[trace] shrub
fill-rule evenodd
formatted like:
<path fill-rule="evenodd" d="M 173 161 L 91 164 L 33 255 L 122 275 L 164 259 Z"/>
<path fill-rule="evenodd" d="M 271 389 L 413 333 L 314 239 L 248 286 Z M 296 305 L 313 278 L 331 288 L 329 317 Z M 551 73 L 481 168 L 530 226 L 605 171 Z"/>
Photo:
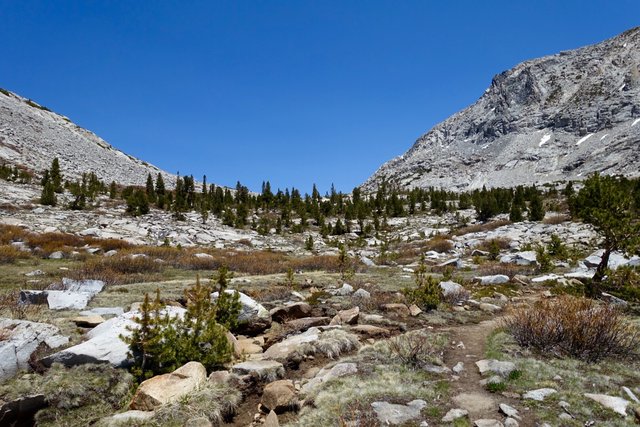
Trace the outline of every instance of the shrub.
<path fill-rule="evenodd" d="M 170 372 L 190 361 L 197 361 L 203 364 L 208 370 L 212 370 L 231 360 L 232 348 L 227 336 L 227 329 L 235 325 L 240 309 L 239 294 L 225 292 L 228 277 L 226 269 L 221 268 L 218 276 L 219 296 L 215 303 L 211 301 L 211 286 L 201 285 L 198 277 L 195 285 L 184 290 L 187 303 L 187 310 L 184 317 L 171 317 L 162 307 L 159 289 L 153 302 L 146 294 L 140 310 L 140 316 L 134 319 L 138 326 L 132 328 L 130 337 L 120 337 L 129 345 L 130 355 L 133 360 L 132 373 L 142 380 L 158 374 Z"/>
<path fill-rule="evenodd" d="M 432 365 L 439 360 L 439 347 L 434 344 L 434 339 L 432 334 L 425 330 L 417 330 L 390 339 L 388 343 L 389 349 L 403 364 L 415 368 L 422 368 L 428 365 Z"/>
<path fill-rule="evenodd" d="M 119 256 L 92 258 L 83 263 L 70 273 L 73 279 L 83 279 L 90 278 L 104 281 L 107 285 L 111 285 L 133 283 L 143 281 L 147 275 L 161 272 L 164 268 L 163 264 L 154 260 L 147 256 L 141 256 L 133 257 L 129 255 L 123 255 Z"/>
<path fill-rule="evenodd" d="M 427 269 L 425 262 L 423 255 L 415 272 L 415 276 L 416 288 L 406 288 L 402 290 L 409 303 L 413 303 L 425 310 L 436 309 L 441 300 L 441 290 L 439 285 L 439 281 L 432 276 L 426 274 Z"/>
<path fill-rule="evenodd" d="M 8 312 L 13 319 L 26 319 L 29 317 L 37 315 L 43 309 L 43 305 L 33 304 L 25 304 L 20 302 L 20 291 L 15 290 L 0 294 L 0 313 L 4 312 Z"/>
<path fill-rule="evenodd" d="M 552 233 L 550 242 L 547 246 L 547 250 L 548 254 L 554 258 L 562 260 L 566 260 L 568 257 L 568 252 L 567 248 L 562 241 L 558 235 Z"/>
<path fill-rule="evenodd" d="M 437 252 L 444 253 L 451 251 L 453 248 L 453 243 L 448 238 L 448 236 L 442 235 L 436 235 L 425 243 L 424 249 L 427 251 L 432 250 Z"/>
<path fill-rule="evenodd" d="M 603 286 L 606 291 L 626 300 L 637 302 L 640 301 L 640 269 L 627 266 L 625 266 L 617 269 L 617 270 L 609 272 Z"/>
<path fill-rule="evenodd" d="M 535 250 L 536 254 L 536 259 L 539 265 L 540 272 L 548 272 L 553 270 L 553 266 L 551 256 L 546 250 L 544 246 L 540 245 L 537 245 Z"/>
<path fill-rule="evenodd" d="M 563 296 L 555 300 L 542 300 L 532 307 L 519 308 L 503 322 L 505 327 L 520 346 L 561 356 L 567 356 L 590 362 L 595 362 L 606 357 L 628 358 L 638 356 L 638 329 L 627 321 L 618 308 L 612 305 L 605 305 L 589 299 L 567 296 Z"/>
<path fill-rule="evenodd" d="M 14 263 L 20 259 L 26 259 L 30 258 L 30 254 L 28 252 L 22 251 L 10 245 L 2 245 L 0 248 L 0 264 L 7 264 Z"/>

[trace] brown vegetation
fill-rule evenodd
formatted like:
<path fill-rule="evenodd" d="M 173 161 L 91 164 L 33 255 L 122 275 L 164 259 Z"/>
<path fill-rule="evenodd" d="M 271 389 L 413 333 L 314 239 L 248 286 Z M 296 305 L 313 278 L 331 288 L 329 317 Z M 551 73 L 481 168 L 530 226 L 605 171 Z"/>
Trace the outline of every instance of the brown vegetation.
<path fill-rule="evenodd" d="M 599 303 L 593 300 L 568 296 L 563 296 L 554 300 L 542 300 L 534 306 L 516 309 L 504 322 L 505 328 L 514 338 L 519 345 L 538 351 L 559 356 L 567 356 L 590 362 L 594 362 L 607 357 L 627 358 L 638 356 L 639 334 L 638 328 L 629 323 L 618 307 Z"/>
<path fill-rule="evenodd" d="M 454 231 L 453 234 L 459 236 L 471 233 L 480 232 L 491 231 L 496 229 L 502 226 L 512 223 L 508 220 L 496 220 L 491 222 L 475 224 L 464 227 Z"/>

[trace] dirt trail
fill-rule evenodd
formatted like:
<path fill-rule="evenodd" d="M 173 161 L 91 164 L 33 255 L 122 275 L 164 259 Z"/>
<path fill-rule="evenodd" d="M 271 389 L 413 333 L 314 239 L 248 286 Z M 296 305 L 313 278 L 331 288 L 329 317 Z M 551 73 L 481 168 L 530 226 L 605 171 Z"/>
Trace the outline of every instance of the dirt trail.
<path fill-rule="evenodd" d="M 444 356 L 446 365 L 452 367 L 459 362 L 464 362 L 464 369 L 459 375 L 459 380 L 451 382 L 452 407 L 465 409 L 469 411 L 469 417 L 471 421 L 482 419 L 495 419 L 503 422 L 506 417 L 499 412 L 498 404 L 504 403 L 517 409 L 523 419 L 519 421 L 520 426 L 534 426 L 533 422 L 527 420 L 521 404 L 518 400 L 506 397 L 498 393 L 490 393 L 480 382 L 483 379 L 475 363 L 480 360 L 485 359 L 484 354 L 486 341 L 491 333 L 499 324 L 499 319 L 492 319 L 473 325 L 464 325 L 445 329 L 450 335 L 450 341 L 454 342 Z"/>

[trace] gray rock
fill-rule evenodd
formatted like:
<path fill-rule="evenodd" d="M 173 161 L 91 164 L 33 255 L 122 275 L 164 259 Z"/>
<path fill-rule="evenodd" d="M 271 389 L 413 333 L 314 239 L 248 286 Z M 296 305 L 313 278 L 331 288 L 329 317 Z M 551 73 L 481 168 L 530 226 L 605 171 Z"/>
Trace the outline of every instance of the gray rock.
<path fill-rule="evenodd" d="M 520 418 L 518 411 L 518 410 L 506 404 L 502 403 L 499 406 L 499 411 L 508 417 L 514 418 L 519 420 Z"/>
<path fill-rule="evenodd" d="M 39 345 L 48 341 L 52 343 L 63 340 L 69 341 L 67 337 L 60 337 L 58 328 L 50 324 L 32 322 L 24 320 L 8 319 L 0 319 L 0 330 L 9 331 L 7 336 L 0 342 L 0 382 L 12 377 L 20 370 L 29 368 L 28 362 L 33 352 L 37 349 Z"/>
<path fill-rule="evenodd" d="M 448 411 L 441 421 L 447 423 L 455 421 L 455 420 L 460 418 L 467 417 L 469 413 L 468 411 L 464 409 L 455 408 Z"/>
<path fill-rule="evenodd" d="M 354 288 L 350 285 L 346 283 L 344 283 L 342 287 L 336 291 L 336 295 L 345 296 L 351 295 L 354 291 Z"/>
<path fill-rule="evenodd" d="M 361 299 L 366 300 L 371 298 L 371 294 L 367 291 L 364 289 L 360 288 L 353 293 L 352 297 L 355 299 Z"/>
<path fill-rule="evenodd" d="M 504 427 L 503 423 L 497 420 L 493 419 L 479 419 L 474 421 L 474 426 L 477 427 Z"/>
<path fill-rule="evenodd" d="M 504 423 L 504 427 L 519 427 L 519 422 L 514 418 L 509 417 L 505 419 Z"/>
<path fill-rule="evenodd" d="M 475 280 L 479 280 L 481 285 L 490 285 L 501 284 L 509 282 L 509 277 L 505 275 L 490 275 L 488 276 L 483 276 L 475 277 Z"/>
<path fill-rule="evenodd" d="M 357 365 L 354 363 L 339 363 L 331 367 L 324 367 L 311 379 L 302 387 L 302 393 L 306 394 L 308 393 L 319 385 L 331 379 L 358 373 Z"/>
<path fill-rule="evenodd" d="M 619 397 L 606 395 L 602 394 L 597 394 L 585 393 L 584 396 L 597 402 L 603 406 L 617 413 L 623 417 L 627 415 L 627 406 L 631 403 L 627 400 Z"/>
<path fill-rule="evenodd" d="M 447 296 L 455 294 L 460 292 L 464 290 L 464 287 L 457 283 L 452 281 L 444 281 L 439 283 L 439 285 L 441 289 L 444 296 Z"/>
<path fill-rule="evenodd" d="M 299 302 L 295 303 L 291 303 L 284 306 L 276 307 L 269 311 L 272 320 L 276 322 L 282 323 L 286 320 L 297 319 L 306 317 L 310 316 L 312 310 L 311 306 L 307 303 L 303 302 Z"/>
<path fill-rule="evenodd" d="M 554 389 L 550 388 L 542 388 L 540 389 L 534 390 L 526 392 L 523 396 L 523 399 L 529 399 L 539 401 L 544 401 L 546 397 L 558 392 Z"/>
<path fill-rule="evenodd" d="M 537 256 L 535 251 L 524 251 L 522 252 L 518 252 L 513 254 L 509 254 L 501 257 L 500 262 L 503 263 L 509 263 L 526 266 L 531 265 L 537 265 Z"/>
<path fill-rule="evenodd" d="M 59 259 L 63 259 L 64 257 L 64 253 L 60 251 L 56 251 L 52 253 L 51 253 L 48 258 L 51 259 L 57 260 Z"/>
<path fill-rule="evenodd" d="M 459 374 L 463 372 L 464 370 L 464 362 L 458 362 L 452 369 L 453 372 L 457 374 Z"/>
<path fill-rule="evenodd" d="M 478 368 L 481 375 L 491 372 L 506 377 L 512 372 L 516 370 L 516 366 L 514 363 L 506 361 L 500 361 L 493 359 L 486 359 L 475 362 Z"/>
<path fill-rule="evenodd" d="M 597 171 L 638 177 L 638 156 L 636 145 L 640 131 L 637 120 L 640 87 L 631 76 L 637 73 L 636 64 L 640 62 L 640 29 L 634 28 L 613 38 L 594 45 L 526 61 L 494 77 L 489 87 L 475 103 L 434 127 L 418 139 L 408 152 L 385 163 L 362 186 L 363 192 L 374 191 L 382 181 L 408 189 L 429 187 L 466 190 L 486 187 L 509 187 L 581 179 Z"/>
<path fill-rule="evenodd" d="M 403 424 L 421 417 L 421 410 L 426 406 L 426 402 L 423 400 L 414 400 L 405 405 L 393 404 L 386 402 L 374 402 L 370 404 L 376 413 L 378 419 L 381 423 L 389 425 L 396 425 Z"/>
<path fill-rule="evenodd" d="M 240 375 L 245 375 L 250 374 L 257 375 L 259 378 L 273 381 L 284 376 L 285 371 L 282 363 L 271 360 L 257 360 L 253 361 L 248 361 L 236 364 L 232 366 L 231 371 L 233 374 Z"/>
<path fill-rule="evenodd" d="M 271 317 L 268 310 L 250 297 L 243 293 L 239 292 L 238 293 L 240 297 L 241 311 L 238 316 L 238 320 L 240 324 L 239 331 L 253 335 L 261 332 L 268 328 L 271 324 Z M 214 302 L 218 297 L 218 292 L 213 292 L 211 297 Z M 238 291 L 233 290 L 226 290 L 225 293 L 232 294 Z"/>
<path fill-rule="evenodd" d="M 280 361 L 284 362 L 288 360 L 292 355 L 298 351 L 301 345 L 317 341 L 320 337 L 321 333 L 318 328 L 313 327 L 303 333 L 289 337 L 286 339 L 269 347 L 264 353 L 264 358 L 267 359 Z"/>

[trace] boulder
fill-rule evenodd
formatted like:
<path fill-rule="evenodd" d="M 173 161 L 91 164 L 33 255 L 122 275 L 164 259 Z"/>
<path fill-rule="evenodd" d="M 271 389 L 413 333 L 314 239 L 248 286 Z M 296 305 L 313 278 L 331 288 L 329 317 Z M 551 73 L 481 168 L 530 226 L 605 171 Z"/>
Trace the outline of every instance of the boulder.
<path fill-rule="evenodd" d="M 535 251 L 524 251 L 511 254 L 504 255 L 500 260 L 501 263 L 509 263 L 526 266 L 531 265 L 537 265 L 537 255 Z"/>
<path fill-rule="evenodd" d="M 477 366 L 481 375 L 485 375 L 487 373 L 494 373 L 502 376 L 503 377 L 508 377 L 510 373 L 516 370 L 516 366 L 514 363 L 506 361 L 500 361 L 493 359 L 486 359 L 475 362 Z"/>
<path fill-rule="evenodd" d="M 354 288 L 350 285 L 346 283 L 344 283 L 343 286 L 336 291 L 336 295 L 342 296 L 346 296 L 350 295 L 354 292 Z"/>
<path fill-rule="evenodd" d="M 290 380 L 279 380 L 268 384 L 264 388 L 261 400 L 262 410 L 266 413 L 273 411 L 277 413 L 285 412 L 296 408 L 298 404 L 298 400 L 296 394 L 296 390 L 292 381 Z"/>
<path fill-rule="evenodd" d="M 207 380 L 206 368 L 200 362 L 188 362 L 188 363 L 172 372 L 172 373 L 155 376 L 141 383 L 136 392 L 129 406 L 129 409 L 150 411 L 161 405 L 175 401 L 195 390 Z"/>
<path fill-rule="evenodd" d="M 475 277 L 475 280 L 479 280 L 481 285 L 493 285 L 506 283 L 510 280 L 508 276 L 504 275 L 490 275 L 488 276 L 483 276 Z"/>
<path fill-rule="evenodd" d="M 284 306 L 273 308 L 275 309 L 270 310 L 271 319 L 276 322 L 282 323 L 285 321 L 289 320 L 302 318 L 310 316 L 312 310 L 311 306 L 307 303 L 303 302 L 298 302 L 296 303 L 291 303 Z"/>
<path fill-rule="evenodd" d="M 371 405 L 375 412 L 379 421 L 385 425 L 398 425 L 407 423 L 410 421 L 420 418 L 422 409 L 426 406 L 426 402 L 423 400 L 413 400 L 406 405 L 402 405 L 385 402 L 373 402 Z"/>
<path fill-rule="evenodd" d="M 262 379 L 274 380 L 282 377 L 285 372 L 282 363 L 272 360 L 257 360 L 253 361 L 248 361 L 236 364 L 232 366 L 231 371 L 233 374 L 240 375 L 255 375 Z"/>
<path fill-rule="evenodd" d="M 526 393 L 522 395 L 523 399 L 529 399 L 537 401 L 544 401 L 544 399 L 550 395 L 555 393 L 558 392 L 554 389 L 550 388 L 540 388 L 542 389 L 538 389 L 526 392 Z"/>
<path fill-rule="evenodd" d="M 493 419 L 479 419 L 474 421 L 474 426 L 477 427 L 504 427 L 504 426 L 499 420 Z"/>
<path fill-rule="evenodd" d="M 318 340 L 321 334 L 320 329 L 313 327 L 303 333 L 289 337 L 286 339 L 269 347 L 264 353 L 264 359 L 275 360 L 284 362 L 289 360 L 292 355 L 298 350 L 301 345 L 314 342 Z"/>
<path fill-rule="evenodd" d="M 95 327 L 86 334 L 89 339 L 79 344 L 43 358 L 41 362 L 48 366 L 56 362 L 68 366 L 73 366 L 88 363 L 109 363 L 116 367 L 125 367 L 129 365 L 128 353 L 129 347 L 119 336 L 129 336 L 132 332 L 128 329 L 138 327 L 133 318 L 139 316 L 139 311 L 131 311 L 110 319 Z M 184 308 L 168 306 L 162 310 L 162 314 L 167 314 L 172 317 L 182 317 L 186 311 Z"/>
<path fill-rule="evenodd" d="M 358 370 L 356 363 L 339 363 L 331 367 L 326 367 L 319 370 L 313 378 L 303 385 L 302 389 L 302 393 L 307 393 L 319 385 L 334 378 L 356 374 Z"/>
<path fill-rule="evenodd" d="M 241 307 L 241 311 L 238 316 L 239 327 L 238 331 L 251 335 L 256 335 L 270 327 L 271 323 L 271 317 L 268 310 L 244 293 L 239 292 Z M 218 297 L 218 292 L 214 292 L 212 295 L 212 300 L 216 300 Z M 232 294 L 238 291 L 233 290 L 227 290 L 224 292 Z"/>
<path fill-rule="evenodd" d="M 630 403 L 630 401 L 619 397 L 606 395 L 602 394 L 597 394 L 585 393 L 584 396 L 588 398 L 597 402 L 603 406 L 615 412 L 624 417 L 627 415 L 627 407 Z"/>
<path fill-rule="evenodd" d="M 361 288 L 357 290 L 352 294 L 352 298 L 357 299 L 361 299 L 366 300 L 371 298 L 371 296 L 370 292 L 369 292 L 364 289 Z"/>
<path fill-rule="evenodd" d="M 460 418 L 467 417 L 469 413 L 468 411 L 464 409 L 455 408 L 450 410 L 449 410 L 442 419 L 442 422 L 446 423 L 450 423 Z"/>
<path fill-rule="evenodd" d="M 340 323 L 350 325 L 357 324 L 359 318 L 360 310 L 357 306 L 347 310 L 338 311 L 337 315 L 340 319 Z"/>
<path fill-rule="evenodd" d="M 46 407 L 47 403 L 43 394 L 35 394 L 20 397 L 14 400 L 6 402 L 0 402 L 0 425 L 7 426 L 14 426 L 31 425 L 34 417 L 37 411 Z"/>
<path fill-rule="evenodd" d="M 330 323 L 329 317 L 307 317 L 309 318 L 304 318 L 292 320 L 285 323 L 287 327 L 294 331 L 304 331 L 309 329 L 309 328 L 327 325 Z"/>
<path fill-rule="evenodd" d="M 92 328 L 106 321 L 102 316 L 98 315 L 91 315 L 89 316 L 80 316 L 72 318 L 71 319 L 77 326 L 82 327 L 87 327 Z"/>
<path fill-rule="evenodd" d="M 454 295 L 464 290 L 464 287 L 457 283 L 452 281 L 444 281 L 439 283 L 439 285 L 441 289 L 444 296 Z"/>
<path fill-rule="evenodd" d="M 18 371 L 29 368 L 28 362 L 32 354 L 40 345 L 49 343 L 53 345 L 58 344 L 60 345 L 68 342 L 68 338 L 59 335 L 59 329 L 55 326 L 43 323 L 38 323 L 24 320 L 10 319 L 0 319 L 0 331 L 5 331 L 3 338 L 0 342 L 0 381 L 3 381 L 14 376 Z"/>
<path fill-rule="evenodd" d="M 89 310 L 81 311 L 79 314 L 82 316 L 91 316 L 95 315 L 104 316 L 116 316 L 124 314 L 124 309 L 121 307 L 97 307 Z"/>

